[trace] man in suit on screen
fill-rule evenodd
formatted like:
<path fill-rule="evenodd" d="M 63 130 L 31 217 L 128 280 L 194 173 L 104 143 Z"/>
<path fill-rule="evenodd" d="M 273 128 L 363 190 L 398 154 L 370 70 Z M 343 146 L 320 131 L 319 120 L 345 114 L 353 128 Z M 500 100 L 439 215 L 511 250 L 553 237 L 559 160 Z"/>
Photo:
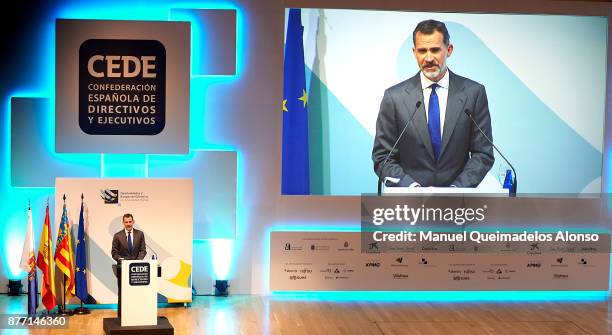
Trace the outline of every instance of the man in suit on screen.
<path fill-rule="evenodd" d="M 487 98 L 484 86 L 469 79 L 457 75 L 449 70 L 446 65 L 447 58 L 451 56 L 453 49 L 448 31 L 444 23 L 433 20 L 426 20 L 418 24 L 413 33 L 413 52 L 420 69 L 416 75 L 386 90 L 383 97 L 377 121 L 372 155 L 375 173 L 383 179 L 390 176 L 387 186 L 416 187 L 425 186 L 448 187 L 476 187 L 483 179 L 494 163 L 493 148 L 472 122 L 466 112 L 470 114 L 488 137 L 492 140 L 492 130 Z M 402 130 L 408 124 L 407 128 L 386 163 L 383 162 L 398 139 Z"/>
<path fill-rule="evenodd" d="M 111 255 L 114 260 L 118 262 L 120 259 L 131 260 L 143 260 L 146 254 L 146 245 L 144 233 L 141 231 L 133 228 L 135 221 L 132 214 L 126 213 L 122 218 L 124 229 L 116 233 L 113 238 Z"/>

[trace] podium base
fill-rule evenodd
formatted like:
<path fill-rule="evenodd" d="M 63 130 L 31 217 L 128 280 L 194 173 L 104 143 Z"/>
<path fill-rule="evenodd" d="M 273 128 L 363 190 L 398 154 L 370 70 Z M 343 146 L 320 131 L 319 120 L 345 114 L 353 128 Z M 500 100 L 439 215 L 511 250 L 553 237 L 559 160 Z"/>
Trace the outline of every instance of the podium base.
<path fill-rule="evenodd" d="M 121 323 L 119 318 L 103 318 L 103 326 L 104 334 L 109 335 L 129 335 L 133 334 L 154 335 L 174 335 L 174 329 L 166 317 L 157 317 L 157 325 L 147 326 L 137 326 L 121 327 Z"/>

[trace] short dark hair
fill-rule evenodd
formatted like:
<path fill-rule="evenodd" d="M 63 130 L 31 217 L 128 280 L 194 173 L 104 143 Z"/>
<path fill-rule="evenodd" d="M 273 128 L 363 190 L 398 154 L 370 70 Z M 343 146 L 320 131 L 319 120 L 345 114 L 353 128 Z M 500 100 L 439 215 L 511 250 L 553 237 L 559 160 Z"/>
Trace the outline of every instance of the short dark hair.
<path fill-rule="evenodd" d="M 426 20 L 418 23 L 413 32 L 413 45 L 415 45 L 416 37 L 417 32 L 427 35 L 432 35 L 435 31 L 439 32 L 443 34 L 443 41 L 446 46 L 450 45 L 449 44 L 450 36 L 448 31 L 444 23 L 442 22 L 430 19 L 431 20 Z"/>
<path fill-rule="evenodd" d="M 125 213 L 123 216 L 122 221 L 126 218 L 132 218 L 133 220 L 133 215 L 129 213 Z"/>

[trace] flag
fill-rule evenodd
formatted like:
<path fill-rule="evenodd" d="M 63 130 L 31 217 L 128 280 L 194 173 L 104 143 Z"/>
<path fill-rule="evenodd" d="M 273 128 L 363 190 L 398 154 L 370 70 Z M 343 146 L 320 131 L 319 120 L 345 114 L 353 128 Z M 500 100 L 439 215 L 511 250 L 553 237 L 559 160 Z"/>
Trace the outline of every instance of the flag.
<path fill-rule="evenodd" d="M 64 275 L 64 293 L 67 300 L 75 296 L 75 278 L 72 245 L 70 230 L 70 225 L 68 221 L 66 205 L 64 203 L 63 210 L 56 243 L 56 248 L 54 260 L 57 267 Z"/>
<path fill-rule="evenodd" d="M 52 241 L 50 225 L 49 211 L 49 207 L 47 204 L 44 223 L 40 241 L 37 259 L 37 265 L 42 273 L 41 298 L 43 304 L 48 311 L 52 309 L 56 306 L 55 283 L 54 281 L 55 277 L 52 255 Z"/>
<path fill-rule="evenodd" d="M 88 289 L 86 273 L 87 263 L 86 248 L 84 228 L 85 224 L 84 213 L 84 205 L 82 202 L 80 211 L 79 220 L 78 234 L 76 244 L 76 270 L 75 268 L 76 276 L 76 296 L 78 296 L 81 301 L 86 303 L 88 300 Z"/>
<path fill-rule="evenodd" d="M 287 29 L 284 59 L 284 76 L 283 99 L 282 105 L 283 115 L 282 162 L 282 194 L 310 194 L 310 179 L 308 145 L 308 96 L 306 90 L 305 70 L 303 40 L 303 27 L 301 23 L 301 9 L 290 9 Z"/>
<path fill-rule="evenodd" d="M 28 207 L 27 222 L 27 229 L 22 252 L 20 266 L 24 271 L 28 273 L 27 280 L 28 278 L 28 314 L 32 315 L 36 314 L 36 310 L 38 306 L 37 286 L 36 269 L 36 259 L 34 247 L 32 228 L 32 216 L 31 209 Z"/>

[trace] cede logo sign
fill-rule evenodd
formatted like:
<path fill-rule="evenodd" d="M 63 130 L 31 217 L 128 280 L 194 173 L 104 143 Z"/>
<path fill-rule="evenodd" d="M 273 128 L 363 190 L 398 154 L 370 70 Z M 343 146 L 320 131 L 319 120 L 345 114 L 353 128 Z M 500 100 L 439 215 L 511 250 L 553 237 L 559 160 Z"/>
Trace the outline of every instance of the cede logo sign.
<path fill-rule="evenodd" d="M 134 263 L 130 264 L 129 269 L 129 286 L 144 286 L 150 284 L 150 264 L 145 262 Z"/>
<path fill-rule="evenodd" d="M 136 266 L 134 265 L 129 269 L 133 272 L 138 273 L 142 273 L 150 271 L 148 266 Z"/>
<path fill-rule="evenodd" d="M 88 39 L 82 43 L 79 49 L 79 125 L 82 131 L 91 135 L 156 135 L 163 131 L 166 121 L 166 50 L 163 44 L 155 40 Z"/>

